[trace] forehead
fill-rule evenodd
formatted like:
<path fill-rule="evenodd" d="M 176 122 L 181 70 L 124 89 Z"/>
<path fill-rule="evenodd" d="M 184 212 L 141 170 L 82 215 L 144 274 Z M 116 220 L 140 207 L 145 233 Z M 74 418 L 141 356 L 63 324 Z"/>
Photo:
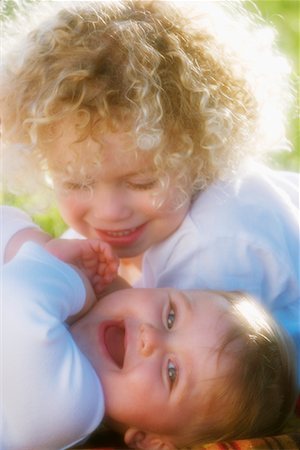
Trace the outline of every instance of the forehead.
<path fill-rule="evenodd" d="M 232 367 L 233 361 L 230 354 L 220 351 L 226 335 L 232 324 L 232 317 L 230 313 L 230 306 L 227 299 L 217 294 L 203 291 L 184 291 L 185 295 L 192 306 L 192 315 L 193 319 L 190 325 L 194 332 L 195 344 L 190 350 L 190 363 L 189 380 L 182 398 L 182 408 L 185 409 L 188 402 L 189 406 L 191 417 L 202 415 L 204 420 L 207 413 L 213 406 L 213 400 L 218 389 L 227 380 L 227 376 Z"/>
<path fill-rule="evenodd" d="M 116 176 L 125 172 L 135 172 L 154 169 L 154 160 L 155 150 L 142 150 L 138 148 L 135 138 L 132 133 L 121 129 L 113 132 L 108 130 L 101 132 L 100 131 L 87 134 L 69 119 L 65 119 L 60 125 L 56 132 L 55 145 L 51 144 L 51 154 L 49 151 L 49 164 L 54 172 L 58 172 L 62 170 L 68 172 L 76 171 L 76 176 L 80 172 L 104 172 L 113 171 Z"/>

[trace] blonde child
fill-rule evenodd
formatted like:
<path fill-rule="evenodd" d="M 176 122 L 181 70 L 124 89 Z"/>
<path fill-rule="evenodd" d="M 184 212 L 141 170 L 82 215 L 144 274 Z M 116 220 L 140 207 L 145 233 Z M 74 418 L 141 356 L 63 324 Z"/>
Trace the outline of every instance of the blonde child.
<path fill-rule="evenodd" d="M 125 0 L 108 2 L 43 2 L 23 20 L 12 22 L 12 43 L 5 39 L 1 81 L 1 117 L 3 128 L 4 166 L 8 189 L 15 189 L 18 184 L 31 188 L 36 180 L 41 196 L 43 180 L 48 191 L 54 191 L 63 217 L 68 225 L 87 238 L 100 238 L 111 245 L 121 259 L 143 257 L 142 276 L 137 286 L 194 289 L 244 290 L 257 297 L 279 321 L 294 339 L 300 361 L 299 274 L 299 175 L 274 171 L 256 162 L 267 152 L 286 146 L 284 126 L 291 94 L 288 78 L 288 65 L 274 44 L 272 30 L 258 17 L 247 12 L 241 2 L 182 2 Z"/>
<path fill-rule="evenodd" d="M 99 293 L 116 274 L 116 260 L 111 253 L 108 245 L 99 241 L 54 241 L 38 229 L 22 211 L 5 207 L 1 210 L 4 221 L 2 308 L 3 320 L 1 358 L 1 450 L 66 448 L 85 438 L 94 430 L 104 417 L 108 425 L 122 434 L 126 443 L 134 448 L 159 449 L 174 449 L 197 442 L 270 434 L 278 432 L 293 409 L 296 392 L 295 368 L 291 343 L 275 322 L 247 294 L 210 291 L 181 291 L 174 289 L 123 289 L 105 296 L 97 302 L 90 281 Z M 79 266 L 82 270 L 58 260 L 53 254 Z"/>

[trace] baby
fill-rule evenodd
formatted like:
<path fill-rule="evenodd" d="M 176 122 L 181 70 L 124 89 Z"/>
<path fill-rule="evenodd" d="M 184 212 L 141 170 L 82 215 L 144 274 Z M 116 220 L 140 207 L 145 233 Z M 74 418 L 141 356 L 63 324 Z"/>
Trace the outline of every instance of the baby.
<path fill-rule="evenodd" d="M 1 409 L 2 418 L 1 449 L 66 448 L 85 438 L 103 421 L 122 434 L 127 445 L 135 448 L 158 449 L 175 449 L 197 442 L 246 437 L 277 432 L 293 410 L 296 392 L 295 366 L 289 341 L 278 325 L 247 294 L 230 292 L 179 290 L 170 288 L 156 289 L 123 289 L 111 293 L 96 301 L 91 283 L 99 293 L 116 274 L 117 262 L 106 243 L 87 240 L 61 242 L 63 251 L 59 250 L 60 241 L 43 234 L 22 211 L 4 207 L 1 212 L 4 219 L 3 274 L 3 340 L 1 360 L 1 385 L 3 389 Z M 81 267 L 76 269 L 57 258 L 52 253 Z"/>

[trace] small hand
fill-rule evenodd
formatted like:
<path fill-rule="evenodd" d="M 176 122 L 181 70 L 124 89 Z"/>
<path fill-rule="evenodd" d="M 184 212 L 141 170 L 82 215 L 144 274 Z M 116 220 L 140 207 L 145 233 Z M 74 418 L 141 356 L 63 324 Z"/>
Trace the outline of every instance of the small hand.
<path fill-rule="evenodd" d="M 46 243 L 45 247 L 50 253 L 67 263 L 72 264 L 79 268 L 88 278 L 92 285 L 96 295 L 100 294 L 106 285 L 111 283 L 116 277 L 118 272 L 119 260 L 113 253 L 110 245 L 100 240 L 96 239 L 54 239 Z"/>
<path fill-rule="evenodd" d="M 118 258 L 113 253 L 109 244 L 99 240 L 85 240 L 86 245 L 82 245 L 80 256 L 76 265 L 84 272 L 89 279 L 95 291 L 96 295 L 101 293 L 105 286 L 111 283 L 116 277 L 118 272 L 119 262 Z"/>

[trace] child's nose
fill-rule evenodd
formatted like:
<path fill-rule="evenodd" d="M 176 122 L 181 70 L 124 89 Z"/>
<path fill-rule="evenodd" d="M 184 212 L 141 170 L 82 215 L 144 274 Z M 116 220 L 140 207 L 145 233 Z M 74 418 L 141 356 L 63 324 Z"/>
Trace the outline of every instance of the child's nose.
<path fill-rule="evenodd" d="M 131 215 L 131 209 L 126 197 L 120 190 L 109 186 L 105 186 L 100 182 L 94 192 L 93 199 L 93 203 L 92 207 L 94 216 L 99 219 L 109 222 L 114 221 L 118 221 L 126 219 Z"/>
<path fill-rule="evenodd" d="M 158 330 L 151 325 L 149 324 L 142 324 L 140 327 L 140 351 L 141 355 L 147 357 L 151 355 L 156 349 L 161 347 L 161 336 L 159 330 Z"/>

